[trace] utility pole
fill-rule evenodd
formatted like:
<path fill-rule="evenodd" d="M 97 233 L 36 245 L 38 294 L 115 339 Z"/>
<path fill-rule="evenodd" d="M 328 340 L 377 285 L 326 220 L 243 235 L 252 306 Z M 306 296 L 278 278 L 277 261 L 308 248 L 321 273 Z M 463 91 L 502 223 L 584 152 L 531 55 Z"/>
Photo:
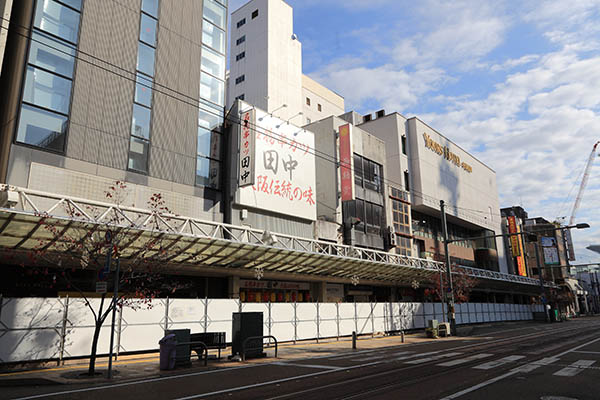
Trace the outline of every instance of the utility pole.
<path fill-rule="evenodd" d="M 440 207 L 442 223 L 444 246 L 446 268 L 446 272 L 448 277 L 447 300 L 448 310 L 448 321 L 450 322 L 451 332 L 452 336 L 456 336 L 456 329 L 455 310 L 453 288 L 451 272 L 450 259 L 448 244 L 448 240 L 447 223 L 445 209 L 445 202 L 442 200 L 440 200 Z"/>
<path fill-rule="evenodd" d="M 550 320 L 548 311 L 546 306 L 547 302 L 547 299 L 544 285 L 543 272 L 540 262 L 539 252 L 538 247 L 538 242 L 537 239 L 534 243 L 535 254 L 539 277 L 541 294 L 543 309 L 544 309 L 545 321 L 548 323 Z"/>

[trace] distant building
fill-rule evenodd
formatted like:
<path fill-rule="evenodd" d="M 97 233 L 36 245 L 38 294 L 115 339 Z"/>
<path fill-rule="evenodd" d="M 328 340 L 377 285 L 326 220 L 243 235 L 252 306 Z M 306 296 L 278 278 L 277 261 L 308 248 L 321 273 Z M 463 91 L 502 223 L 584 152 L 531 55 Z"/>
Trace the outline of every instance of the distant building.
<path fill-rule="evenodd" d="M 302 44 L 293 31 L 293 9 L 284 0 L 251 0 L 232 13 L 231 18 L 230 48 L 231 54 L 228 84 L 227 108 L 231 107 L 236 99 L 241 99 L 281 118 L 301 126 L 332 115 L 338 115 L 344 113 L 344 98 L 328 89 L 302 73 Z"/>

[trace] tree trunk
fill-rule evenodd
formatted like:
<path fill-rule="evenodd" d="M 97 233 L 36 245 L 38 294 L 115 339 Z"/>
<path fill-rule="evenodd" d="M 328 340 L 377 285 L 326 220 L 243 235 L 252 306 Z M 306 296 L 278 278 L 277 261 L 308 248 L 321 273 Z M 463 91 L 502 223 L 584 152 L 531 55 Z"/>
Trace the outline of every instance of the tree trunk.
<path fill-rule="evenodd" d="M 97 351 L 97 346 L 102 325 L 104 321 L 102 318 L 102 313 L 105 297 L 107 295 L 103 292 L 102 296 L 99 309 L 95 321 L 95 329 L 92 344 L 89 364 L 88 375 L 93 377 L 95 373 L 95 366 Z"/>
<path fill-rule="evenodd" d="M 96 324 L 93 338 L 90 357 L 88 373 L 89 376 L 94 376 L 95 372 L 95 366 L 97 350 L 97 346 L 99 338 L 100 331 L 102 326 L 102 321 L 96 321 Z"/>

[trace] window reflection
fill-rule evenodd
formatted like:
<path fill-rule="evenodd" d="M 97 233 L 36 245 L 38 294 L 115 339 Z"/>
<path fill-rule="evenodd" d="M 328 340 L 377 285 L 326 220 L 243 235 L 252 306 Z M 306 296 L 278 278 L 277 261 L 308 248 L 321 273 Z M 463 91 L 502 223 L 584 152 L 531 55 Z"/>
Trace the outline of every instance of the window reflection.
<path fill-rule="evenodd" d="M 225 30 L 226 12 L 226 8 L 219 4 L 214 0 L 204 0 L 204 17 L 212 23 L 221 28 Z"/>
<path fill-rule="evenodd" d="M 156 35 L 157 21 L 154 19 L 142 13 L 141 17 L 140 36 L 140 40 L 154 47 L 156 46 Z"/>
<path fill-rule="evenodd" d="M 202 43 L 222 53 L 226 52 L 225 51 L 225 32 L 216 27 L 210 23 L 203 21 L 203 30 Z"/>
<path fill-rule="evenodd" d="M 142 72 L 149 76 L 154 76 L 154 58 L 155 50 L 151 47 L 141 42 L 140 41 L 138 48 L 138 54 L 137 67 L 138 71 Z"/>
<path fill-rule="evenodd" d="M 204 71 L 209 73 L 219 78 L 224 79 L 225 75 L 225 57 L 213 51 L 208 48 L 203 46 L 202 51 L 201 66 Z"/>
<path fill-rule="evenodd" d="M 133 109 L 132 126 L 131 131 L 131 135 L 141 138 L 149 139 L 150 135 L 150 128 L 151 110 L 138 104 L 134 104 Z"/>
<path fill-rule="evenodd" d="M 209 75 L 204 73 L 201 74 L 200 91 L 200 96 L 205 99 L 222 106 L 224 105 L 224 82 Z"/>
<path fill-rule="evenodd" d="M 45 69 L 71 78 L 73 75 L 75 49 L 47 36 L 33 31 L 29 57 L 29 63 L 34 64 Z"/>
<path fill-rule="evenodd" d="M 25 90 L 24 88 L 23 100 L 30 103 L 62 113 L 67 114 L 69 110 L 69 104 L 71 88 L 71 81 L 67 79 L 58 76 L 33 67 L 29 66 L 26 73 Z"/>
<path fill-rule="evenodd" d="M 20 142 L 55 151 L 62 152 L 64 149 L 64 144 L 67 126 L 67 117 L 43 110 L 24 104 L 23 105 L 21 111 L 19 126 L 17 136 L 17 140 Z"/>
<path fill-rule="evenodd" d="M 79 13 L 52 0 L 38 0 L 35 15 L 34 26 L 42 30 L 55 35 L 73 43 L 77 43 L 79 26 Z"/>

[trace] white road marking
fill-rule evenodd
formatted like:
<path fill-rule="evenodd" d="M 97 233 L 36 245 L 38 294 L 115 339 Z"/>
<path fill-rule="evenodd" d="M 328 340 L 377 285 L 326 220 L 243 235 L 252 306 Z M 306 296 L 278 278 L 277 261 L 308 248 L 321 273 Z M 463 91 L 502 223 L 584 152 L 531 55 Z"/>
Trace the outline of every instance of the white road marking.
<path fill-rule="evenodd" d="M 489 354 L 481 353 L 483 354 L 478 354 L 467 357 L 461 359 L 444 362 L 445 363 L 436 364 L 437 366 L 448 367 L 449 367 L 466 363 L 472 361 L 493 356 L 493 354 Z"/>
<path fill-rule="evenodd" d="M 516 371 L 512 371 L 505 374 L 496 377 L 489 380 L 468 388 L 461 391 L 448 396 L 439 400 L 450 400 L 455 399 L 465 394 L 469 393 L 496 382 L 513 375 L 517 373 Z"/>
<path fill-rule="evenodd" d="M 408 359 L 413 358 L 427 356 L 431 355 L 438 354 L 441 352 L 439 351 L 432 351 L 434 352 L 429 352 L 417 354 L 407 355 L 396 357 L 391 358 L 388 362 L 399 361 Z"/>
<path fill-rule="evenodd" d="M 559 360 L 558 358 L 554 357 L 548 357 L 528 364 L 523 365 L 513 369 L 512 371 L 523 373 L 527 373 L 532 371 L 542 366 L 546 366 L 551 364 Z"/>
<path fill-rule="evenodd" d="M 501 366 L 510 362 L 516 361 L 520 359 L 525 358 L 525 356 L 519 355 L 513 355 L 489 362 L 473 367 L 474 369 L 487 370 Z"/>
<path fill-rule="evenodd" d="M 455 352 L 453 353 L 447 353 L 436 355 L 437 356 L 428 357 L 421 359 L 414 360 L 405 362 L 405 364 L 419 364 L 444 358 L 447 358 L 457 356 L 463 354 L 459 352 Z"/>
<path fill-rule="evenodd" d="M 578 360 L 572 364 L 568 367 L 561 369 L 552 375 L 559 376 L 564 376 L 569 377 L 574 376 L 582 372 L 585 368 L 590 366 L 595 363 L 595 360 Z"/>
<path fill-rule="evenodd" d="M 489 380 L 465 389 L 461 391 L 443 398 L 442 400 L 450 400 L 455 399 L 465 394 L 467 394 L 494 383 L 511 376 L 521 372 L 517 369 L 513 369 L 513 370 L 505 374 L 496 377 Z M 600 341 L 600 337 L 568 350 L 554 356 L 552 358 L 558 358 L 568 353 L 572 352 L 588 345 L 595 342 Z"/>
<path fill-rule="evenodd" d="M 276 362 L 271 364 L 274 364 L 272 365 L 288 366 L 303 367 L 307 368 L 326 369 L 333 369 L 331 370 L 343 369 L 343 367 L 332 366 L 326 365 L 304 364 L 288 362 Z"/>

